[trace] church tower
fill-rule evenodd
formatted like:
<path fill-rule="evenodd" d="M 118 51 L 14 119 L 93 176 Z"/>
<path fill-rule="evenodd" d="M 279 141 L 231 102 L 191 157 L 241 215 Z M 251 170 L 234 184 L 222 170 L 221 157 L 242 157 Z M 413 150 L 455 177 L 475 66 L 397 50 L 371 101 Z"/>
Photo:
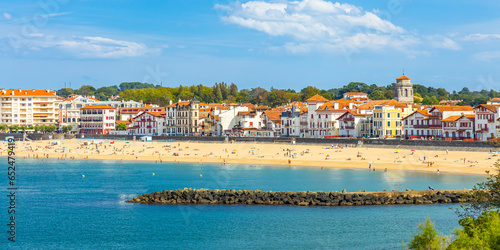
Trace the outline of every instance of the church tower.
<path fill-rule="evenodd" d="M 397 80 L 397 81 L 395 85 L 394 92 L 394 99 L 397 101 L 405 103 L 413 103 L 414 99 L 413 98 L 413 85 L 410 81 L 410 78 L 404 75 L 401 76 L 395 79 Z"/>

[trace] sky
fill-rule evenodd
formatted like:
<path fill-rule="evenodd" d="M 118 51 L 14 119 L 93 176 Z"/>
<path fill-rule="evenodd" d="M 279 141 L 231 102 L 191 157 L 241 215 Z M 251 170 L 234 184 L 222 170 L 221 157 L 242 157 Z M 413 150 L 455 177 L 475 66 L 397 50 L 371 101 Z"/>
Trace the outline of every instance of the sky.
<path fill-rule="evenodd" d="M 211 87 L 215 82 L 236 83 L 240 89 L 257 87 L 299 90 L 309 85 L 324 89 L 339 88 L 351 82 L 363 82 L 368 84 L 389 85 L 404 72 L 413 83 L 459 91 L 466 86 L 469 90 L 500 89 L 500 2 L 480 0 L 473 1 L 457 0 L 397 0 L 367 1 L 355 0 L 340 2 L 321 0 L 261 0 L 257 1 L 205 0 L 167 0 L 161 1 L 107 0 L 59 0 L 13 1 L 0 0 L 0 88 L 48 89 L 75 88 L 88 84 L 99 87 L 137 81 L 171 86 L 204 84 Z"/>

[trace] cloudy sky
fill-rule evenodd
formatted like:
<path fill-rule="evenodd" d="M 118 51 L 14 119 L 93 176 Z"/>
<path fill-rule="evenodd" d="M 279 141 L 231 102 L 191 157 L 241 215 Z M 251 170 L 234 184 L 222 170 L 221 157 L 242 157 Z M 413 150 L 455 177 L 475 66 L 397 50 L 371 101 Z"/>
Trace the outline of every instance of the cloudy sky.
<path fill-rule="evenodd" d="M 500 88 L 500 1 L 428 0 L 398 0 L 337 2 L 324 0 L 273 0 L 263 1 L 197 0 L 134 1 L 130 0 L 39 0 L 33 1 L 3 1 L 0 5 L 0 88 L 41 88 L 60 89 L 70 82 L 73 89 L 87 83 L 98 87 L 129 81 L 138 81 L 171 86 L 199 84 L 211 85 L 216 82 L 233 82 L 242 88 L 265 87 L 301 89 L 309 84 L 324 89 L 342 86 L 352 81 L 383 85 L 391 84 L 404 71 L 414 83 L 457 90 L 467 87 L 472 90 Z"/>

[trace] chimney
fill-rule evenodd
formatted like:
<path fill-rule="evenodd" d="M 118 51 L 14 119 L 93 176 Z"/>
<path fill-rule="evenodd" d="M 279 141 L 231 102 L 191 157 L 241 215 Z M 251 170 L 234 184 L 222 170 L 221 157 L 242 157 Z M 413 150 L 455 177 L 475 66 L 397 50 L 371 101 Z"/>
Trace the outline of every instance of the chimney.
<path fill-rule="evenodd" d="M 169 100 L 169 105 L 173 104 L 172 103 L 172 100 Z"/>
<path fill-rule="evenodd" d="M 339 109 L 339 103 L 338 102 L 334 102 L 334 109 Z"/>
<path fill-rule="evenodd" d="M 350 102 L 349 105 L 349 109 L 353 109 L 354 107 L 354 103 Z"/>
<path fill-rule="evenodd" d="M 12 95 L 16 94 L 15 93 L 14 89 L 13 91 L 12 89 Z"/>

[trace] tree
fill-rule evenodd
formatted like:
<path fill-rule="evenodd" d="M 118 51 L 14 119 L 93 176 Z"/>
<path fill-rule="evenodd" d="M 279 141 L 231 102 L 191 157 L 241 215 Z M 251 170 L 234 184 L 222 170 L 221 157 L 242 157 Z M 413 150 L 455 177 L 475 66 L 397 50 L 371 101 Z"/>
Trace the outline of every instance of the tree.
<path fill-rule="evenodd" d="M 71 125 L 64 125 L 66 126 L 62 126 L 61 129 L 64 133 L 70 132 L 73 128 L 73 126 Z"/>
<path fill-rule="evenodd" d="M 487 171 L 488 176 L 486 181 L 481 183 L 476 184 L 473 188 L 466 196 L 473 201 L 466 203 L 462 203 L 459 208 L 454 211 L 462 218 L 476 217 L 486 211 L 496 210 L 500 208 L 500 160 L 497 160 L 494 165 L 493 172 Z"/>
<path fill-rule="evenodd" d="M 54 132 L 57 128 L 57 126 L 55 125 L 47 125 L 46 127 L 46 131 L 49 132 Z"/>
<path fill-rule="evenodd" d="M 10 132 L 13 133 L 17 133 L 19 129 L 19 126 L 17 125 L 11 125 L 9 128 Z"/>
<path fill-rule="evenodd" d="M 20 131 L 21 129 L 22 133 L 26 133 L 27 127 L 26 125 L 22 125 L 21 127 L 20 125 Z"/>
<path fill-rule="evenodd" d="M 446 237 L 438 235 L 440 234 L 435 227 L 433 222 L 428 217 L 425 222 L 418 225 L 419 233 L 413 236 L 413 239 L 407 247 L 410 249 L 444 249 L 449 241 Z"/>
<path fill-rule="evenodd" d="M 0 131 L 6 131 L 7 129 L 7 125 L 3 124 L 0 124 Z"/>
<path fill-rule="evenodd" d="M 118 123 L 117 125 L 117 129 L 123 131 L 127 129 L 127 125 L 126 124 L 122 122 L 123 123 Z"/>
<path fill-rule="evenodd" d="M 476 219 L 468 217 L 459 220 L 459 224 L 464 228 L 454 230 L 455 240 L 449 245 L 449 249 L 500 249 L 500 214 L 496 211 L 485 211 L 478 217 Z"/>
<path fill-rule="evenodd" d="M 84 85 L 80 87 L 77 92 L 78 92 L 78 94 L 87 96 L 94 95 L 94 94 L 96 90 L 93 86 L 89 85 Z"/>
<path fill-rule="evenodd" d="M 317 94 L 319 94 L 322 92 L 317 88 L 312 86 L 308 86 L 304 88 L 301 91 L 302 96 L 302 100 L 304 100 L 304 101 Z"/>

